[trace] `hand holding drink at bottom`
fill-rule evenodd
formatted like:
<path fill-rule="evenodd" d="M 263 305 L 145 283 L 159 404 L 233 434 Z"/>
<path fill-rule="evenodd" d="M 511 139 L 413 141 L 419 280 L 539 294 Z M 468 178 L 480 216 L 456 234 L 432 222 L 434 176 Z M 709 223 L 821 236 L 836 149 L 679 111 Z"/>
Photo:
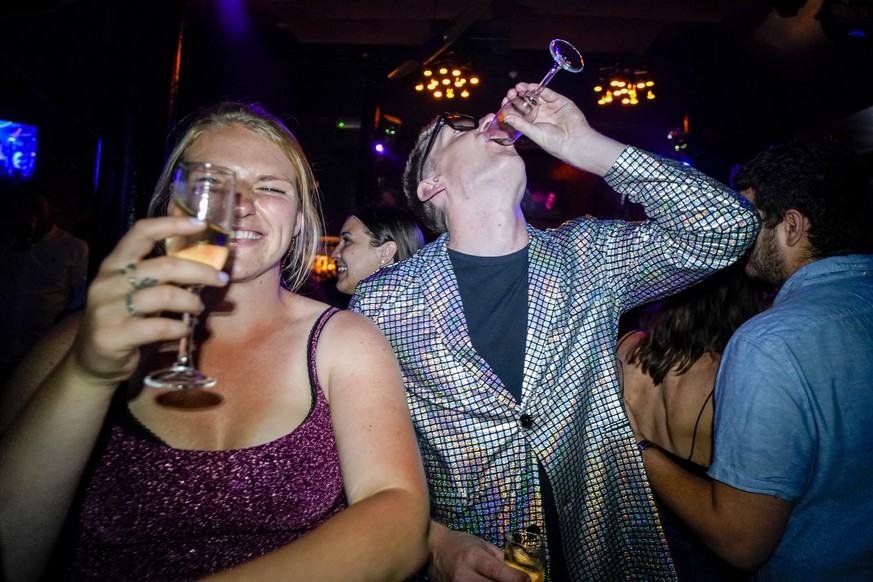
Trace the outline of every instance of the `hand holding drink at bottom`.
<path fill-rule="evenodd" d="M 545 554 L 544 539 L 541 534 L 530 528 L 526 530 L 514 530 L 506 533 L 506 543 L 504 551 L 504 562 L 508 565 L 527 574 L 533 582 L 543 582 L 545 577 Z"/>

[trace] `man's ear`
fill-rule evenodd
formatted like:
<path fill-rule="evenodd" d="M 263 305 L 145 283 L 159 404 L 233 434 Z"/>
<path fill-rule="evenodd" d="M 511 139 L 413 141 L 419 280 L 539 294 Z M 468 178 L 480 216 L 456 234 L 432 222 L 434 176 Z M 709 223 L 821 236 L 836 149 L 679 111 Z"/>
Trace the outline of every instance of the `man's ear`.
<path fill-rule="evenodd" d="M 445 190 L 445 185 L 436 177 L 431 178 L 426 178 L 419 182 L 416 193 L 419 200 L 423 203 L 430 201 L 436 195 Z"/>
<path fill-rule="evenodd" d="M 795 246 L 807 240 L 811 226 L 811 222 L 806 216 L 796 209 L 788 209 L 785 214 L 783 219 L 785 238 L 785 243 L 789 246 Z"/>

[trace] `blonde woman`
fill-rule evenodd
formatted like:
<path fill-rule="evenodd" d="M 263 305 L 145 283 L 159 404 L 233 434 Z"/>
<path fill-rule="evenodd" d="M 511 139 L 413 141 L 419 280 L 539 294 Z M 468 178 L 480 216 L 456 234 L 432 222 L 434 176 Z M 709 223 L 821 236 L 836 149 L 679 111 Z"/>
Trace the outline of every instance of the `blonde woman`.
<path fill-rule="evenodd" d="M 234 169 L 239 183 L 228 273 L 185 259 L 151 255 L 156 244 L 170 236 L 190 234 L 206 227 L 183 218 L 163 216 L 138 221 L 103 262 L 89 292 L 82 316 L 62 323 L 22 364 L 5 395 L 0 446 L 0 538 L 6 579 L 25 580 L 38 578 L 71 508 L 78 521 L 71 577 L 105 579 L 192 579 L 208 575 L 249 580 L 398 580 L 409 576 L 424 563 L 428 505 L 426 489 L 399 371 L 391 349 L 376 327 L 358 314 L 341 311 L 294 293 L 308 275 L 322 230 L 314 182 L 307 160 L 294 137 L 277 118 L 255 106 L 226 102 L 199 116 L 177 144 L 156 187 L 151 209 L 155 216 L 166 211 L 170 171 L 178 161 L 210 162 Z M 160 405 L 156 389 L 143 386 L 142 376 L 164 365 L 187 328 L 176 316 L 184 311 L 198 313 L 208 337 L 198 343 L 198 367 L 220 380 L 213 390 L 223 399 L 218 406 L 185 410 Z M 202 301 L 182 286 L 207 285 Z M 142 289 L 145 279 L 158 282 Z"/>

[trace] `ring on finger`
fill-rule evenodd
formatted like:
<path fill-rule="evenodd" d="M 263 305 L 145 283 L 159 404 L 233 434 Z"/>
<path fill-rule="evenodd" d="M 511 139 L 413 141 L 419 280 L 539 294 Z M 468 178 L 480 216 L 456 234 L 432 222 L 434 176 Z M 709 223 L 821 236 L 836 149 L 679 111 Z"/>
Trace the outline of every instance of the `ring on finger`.
<path fill-rule="evenodd" d="M 130 316 L 137 318 L 141 318 L 144 317 L 144 314 L 136 309 L 136 308 L 133 304 L 133 295 L 140 289 L 136 289 L 136 288 L 127 293 L 125 302 L 126 308 Z"/>
<path fill-rule="evenodd" d="M 136 291 L 157 285 L 160 282 L 156 279 L 151 277 L 146 277 L 138 282 L 131 282 L 131 285 L 134 291 Z"/>
<path fill-rule="evenodd" d="M 151 277 L 146 277 L 137 282 L 133 276 L 129 275 L 127 277 L 127 281 L 131 288 L 133 292 L 156 285 L 160 282 L 156 279 Z"/>
<path fill-rule="evenodd" d="M 136 264 L 131 263 L 119 270 L 121 274 L 126 277 L 128 283 L 134 291 L 139 289 L 135 278 L 130 274 L 136 270 Z"/>

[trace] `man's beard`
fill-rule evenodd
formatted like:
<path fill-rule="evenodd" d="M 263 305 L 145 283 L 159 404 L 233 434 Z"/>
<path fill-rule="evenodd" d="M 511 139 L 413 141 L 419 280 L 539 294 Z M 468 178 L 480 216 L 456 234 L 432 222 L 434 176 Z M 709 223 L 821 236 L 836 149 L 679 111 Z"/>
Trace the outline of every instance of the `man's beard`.
<path fill-rule="evenodd" d="M 746 264 L 745 272 L 751 278 L 763 281 L 778 287 L 784 284 L 783 263 L 776 240 L 775 228 L 763 228 Z"/>

